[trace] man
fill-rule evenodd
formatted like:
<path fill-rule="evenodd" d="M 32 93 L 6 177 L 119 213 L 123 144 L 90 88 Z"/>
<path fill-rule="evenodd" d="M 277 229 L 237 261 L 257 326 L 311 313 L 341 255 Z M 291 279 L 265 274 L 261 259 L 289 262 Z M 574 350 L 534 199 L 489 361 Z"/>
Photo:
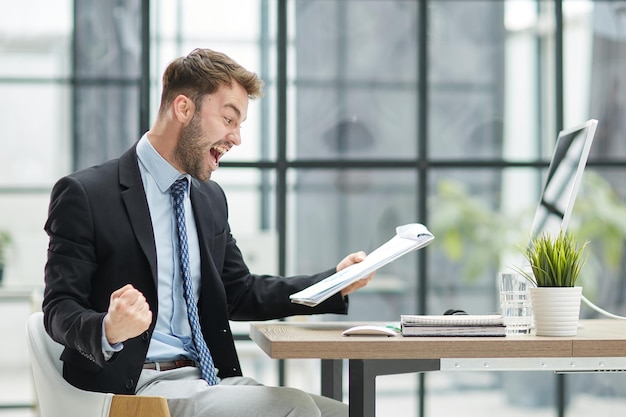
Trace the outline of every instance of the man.
<path fill-rule="evenodd" d="M 152 128 L 122 157 L 59 179 L 53 189 L 45 229 L 49 236 L 48 260 L 45 267 L 44 324 L 52 338 L 65 346 L 62 356 L 65 379 L 81 389 L 112 393 L 166 396 L 173 416 L 347 416 L 346 404 L 287 388 L 265 387 L 242 375 L 228 320 L 262 320 L 300 314 L 345 313 L 348 309 L 346 295 L 367 284 L 371 276 L 354 284 L 315 308 L 291 304 L 288 296 L 364 258 L 363 251 L 346 256 L 334 269 L 316 275 L 285 278 L 252 274 L 246 266 L 228 225 L 226 197 L 220 187 L 209 179 L 224 152 L 241 143 L 240 128 L 247 115 L 248 100 L 262 96 L 262 81 L 225 55 L 200 48 L 170 63 L 163 76 L 163 89 L 158 116 Z"/>

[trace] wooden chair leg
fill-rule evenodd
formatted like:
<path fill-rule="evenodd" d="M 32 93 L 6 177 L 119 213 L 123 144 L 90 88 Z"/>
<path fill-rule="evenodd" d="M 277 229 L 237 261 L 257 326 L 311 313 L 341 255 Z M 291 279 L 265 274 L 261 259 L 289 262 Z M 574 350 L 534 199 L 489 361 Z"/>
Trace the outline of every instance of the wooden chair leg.
<path fill-rule="evenodd" d="M 166 399 L 162 397 L 136 396 L 130 395 L 114 395 L 112 399 L 111 406 L 109 413 L 109 417 L 171 417 Z"/>

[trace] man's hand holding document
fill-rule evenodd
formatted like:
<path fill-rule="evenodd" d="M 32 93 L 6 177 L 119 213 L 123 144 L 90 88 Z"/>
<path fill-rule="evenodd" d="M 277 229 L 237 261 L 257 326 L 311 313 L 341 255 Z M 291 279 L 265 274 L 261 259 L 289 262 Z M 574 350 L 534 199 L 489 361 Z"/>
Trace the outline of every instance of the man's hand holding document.
<path fill-rule="evenodd" d="M 365 277 L 385 265 L 412 251 L 419 249 L 428 245 L 435 238 L 432 234 L 424 225 L 415 223 L 397 226 L 395 236 L 378 248 L 370 253 L 363 261 L 352 265 L 301 291 L 290 295 L 291 302 L 311 306 L 315 306 L 354 282 Z"/>

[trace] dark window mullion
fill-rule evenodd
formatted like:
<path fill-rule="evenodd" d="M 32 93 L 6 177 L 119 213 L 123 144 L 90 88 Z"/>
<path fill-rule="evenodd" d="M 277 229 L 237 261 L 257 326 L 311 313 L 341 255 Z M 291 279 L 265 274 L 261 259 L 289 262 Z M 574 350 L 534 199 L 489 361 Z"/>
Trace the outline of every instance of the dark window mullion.
<path fill-rule="evenodd" d="M 277 96 L 277 157 L 276 180 L 276 219 L 278 234 L 278 271 L 280 275 L 286 275 L 286 243 L 287 169 L 287 91 L 288 84 L 287 80 L 287 50 L 288 46 L 287 15 L 287 0 L 278 0 L 277 5 L 277 78 L 276 82 Z M 286 368 L 284 360 L 278 360 L 278 383 L 281 387 L 286 385 Z"/>
<path fill-rule="evenodd" d="M 418 49 L 417 53 L 418 65 L 418 87 L 417 92 L 418 96 L 417 135 L 417 155 L 416 164 L 417 186 L 416 199 L 417 215 L 421 222 L 427 224 L 427 205 L 429 168 L 428 167 L 429 156 L 428 149 L 428 116 L 429 112 L 428 77 L 428 19 L 429 1 L 423 1 L 419 3 L 417 21 L 418 19 L 417 41 Z M 418 252 L 417 260 L 418 282 L 416 286 L 416 311 L 426 314 L 427 282 L 427 263 L 426 250 Z M 417 410 L 420 417 L 425 417 L 426 379 L 425 373 L 418 373 L 418 383 L 417 391 L 418 399 L 418 405 Z"/>
<path fill-rule="evenodd" d="M 150 40 L 150 0 L 142 0 L 141 5 L 142 9 L 141 14 L 141 43 L 142 47 L 141 52 L 141 70 L 139 107 L 139 128 L 138 137 L 150 129 Z"/>

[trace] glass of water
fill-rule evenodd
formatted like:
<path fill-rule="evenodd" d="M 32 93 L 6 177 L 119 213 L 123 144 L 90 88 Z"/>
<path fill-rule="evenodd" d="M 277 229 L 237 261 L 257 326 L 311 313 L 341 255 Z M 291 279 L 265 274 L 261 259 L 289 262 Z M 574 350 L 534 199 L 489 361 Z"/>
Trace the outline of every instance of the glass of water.
<path fill-rule="evenodd" d="M 498 275 L 501 313 L 504 323 L 507 328 L 507 335 L 524 335 L 530 333 L 532 326 L 532 309 L 529 292 L 530 283 L 525 277 L 518 273 L 512 272 L 500 272 Z"/>

